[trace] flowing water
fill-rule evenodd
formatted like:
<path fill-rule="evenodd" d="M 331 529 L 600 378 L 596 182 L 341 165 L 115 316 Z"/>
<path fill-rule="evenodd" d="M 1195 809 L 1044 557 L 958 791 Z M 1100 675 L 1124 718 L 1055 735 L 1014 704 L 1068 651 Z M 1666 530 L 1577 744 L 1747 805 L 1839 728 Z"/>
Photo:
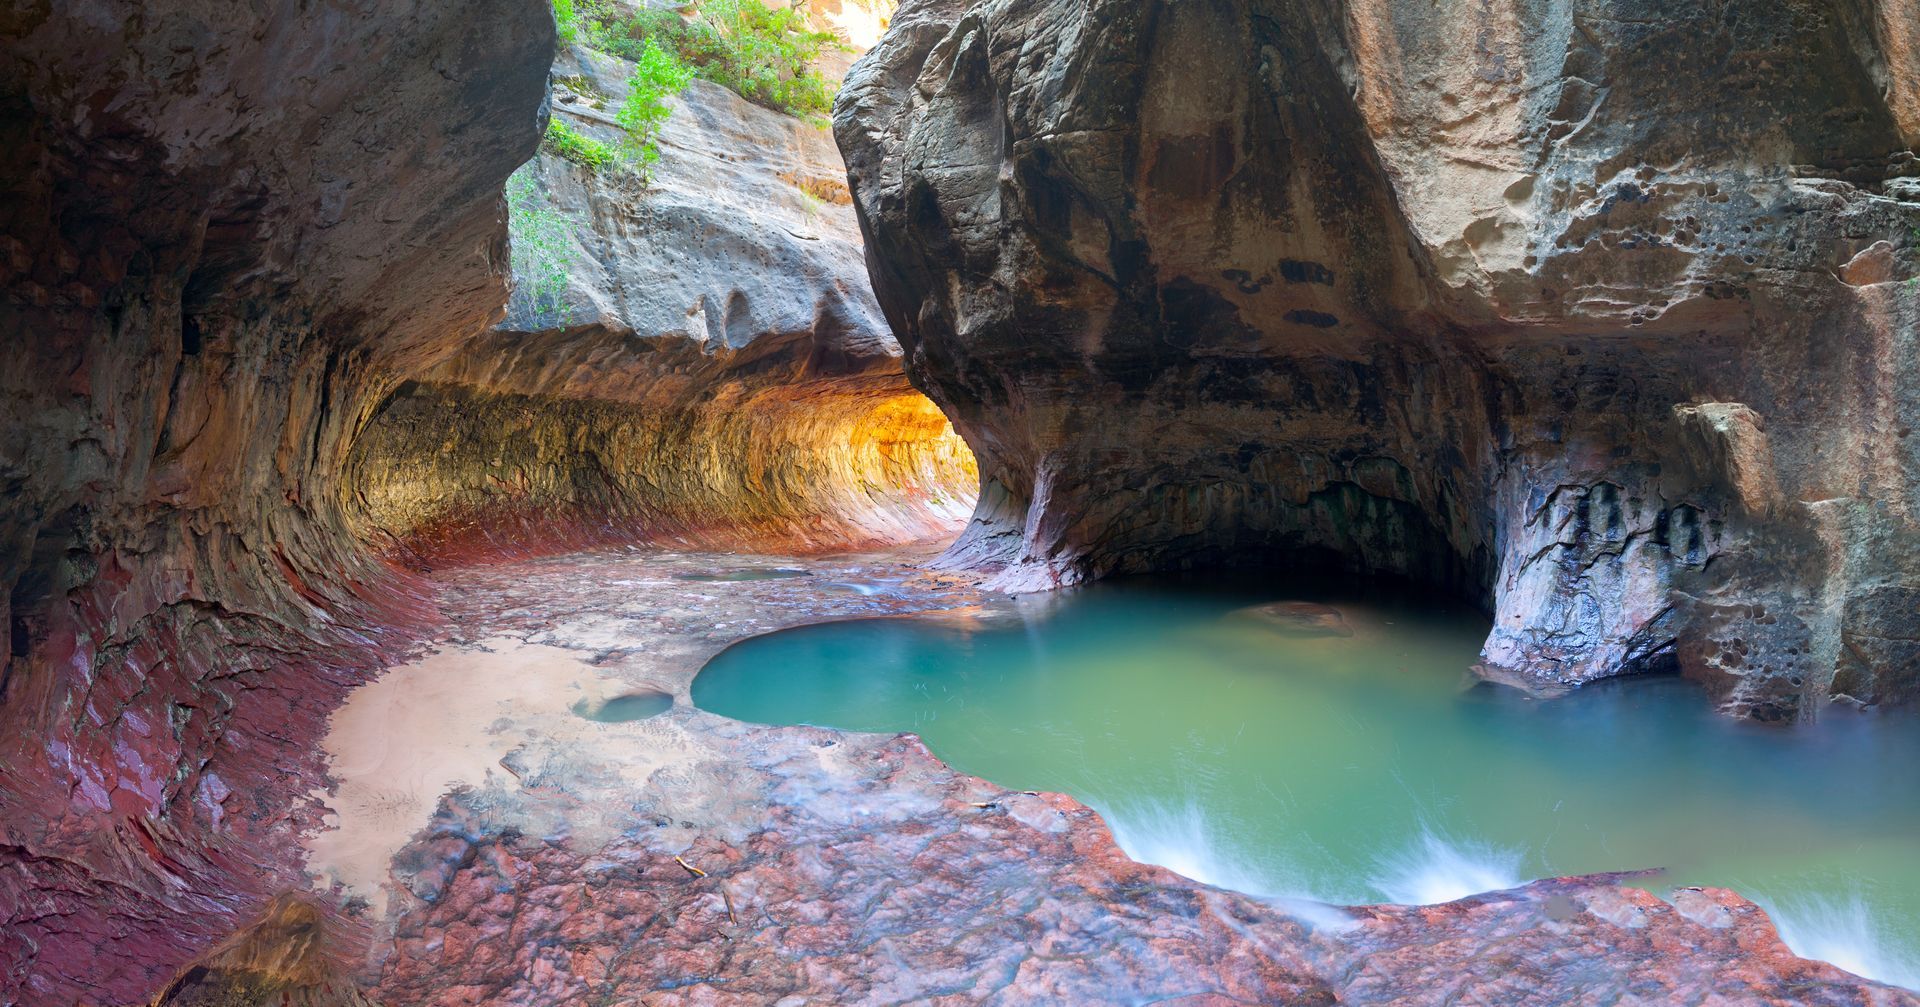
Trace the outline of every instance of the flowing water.
<path fill-rule="evenodd" d="M 1247 613 L 1245 606 L 1304 596 L 1158 581 L 1105 585 L 1038 602 L 1020 619 L 891 618 L 811 626 L 747 640 L 716 656 L 692 685 L 696 706 L 743 720 L 882 732 L 913 731 L 953 767 L 1012 788 L 1068 792 L 1103 813 L 1129 856 L 1246 893 L 1340 902 L 1440 902 L 1545 876 L 1661 868 L 1645 885 L 1658 893 L 1677 885 L 1730 886 L 1769 907 L 1795 951 L 1886 981 L 1920 988 L 1920 720 L 1832 710 L 1815 723 L 1780 729 L 1722 718 L 1690 683 L 1665 677 L 1607 681 L 1546 703 L 1465 677 L 1487 627 L 1483 617 L 1441 605 L 1376 597 Z"/>

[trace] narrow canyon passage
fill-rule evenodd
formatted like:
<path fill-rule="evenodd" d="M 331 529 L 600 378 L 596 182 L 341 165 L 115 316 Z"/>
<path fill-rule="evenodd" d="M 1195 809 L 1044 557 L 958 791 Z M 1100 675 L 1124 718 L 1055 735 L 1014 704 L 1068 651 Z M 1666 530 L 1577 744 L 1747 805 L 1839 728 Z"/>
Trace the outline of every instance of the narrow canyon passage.
<path fill-rule="evenodd" d="M 0 1007 L 964 1004 L 1737 1004 L 1920 1007 L 1920 297 L 1920 9 L 1914 0 L 1586 0 L 1549 4 L 1437 0 L 421 0 L 59 0 L 0 14 L 0 801 Z"/>
<path fill-rule="evenodd" d="M 606 397 L 523 396 L 431 385 L 404 386 L 358 439 L 348 468 L 349 508 L 359 533 L 405 563 L 431 566 L 583 546 L 661 541 L 696 547 L 812 551 L 859 548 L 950 537 L 972 510 L 978 477 L 972 455 L 936 406 L 906 385 L 898 372 L 786 383 L 774 388 L 742 387 L 720 379 L 698 382 L 688 404 Z"/>

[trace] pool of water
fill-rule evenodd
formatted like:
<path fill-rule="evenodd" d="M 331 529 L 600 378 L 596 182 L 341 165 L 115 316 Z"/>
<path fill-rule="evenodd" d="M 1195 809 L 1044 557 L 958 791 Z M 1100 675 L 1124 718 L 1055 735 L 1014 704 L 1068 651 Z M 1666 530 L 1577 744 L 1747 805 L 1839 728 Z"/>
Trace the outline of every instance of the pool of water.
<path fill-rule="evenodd" d="M 1066 791 L 1102 812 L 1130 856 L 1247 893 L 1337 902 L 1438 902 L 1543 876 L 1659 868 L 1645 885 L 1658 893 L 1677 885 L 1729 886 L 1770 907 L 1795 950 L 1883 980 L 1920 988 L 1920 721 L 1834 709 L 1817 722 L 1783 729 L 1724 719 L 1691 684 L 1671 678 L 1620 679 L 1544 703 L 1466 676 L 1487 627 L 1484 617 L 1427 601 L 1339 598 L 1211 584 L 1132 581 L 1039 600 L 1019 619 L 887 618 L 806 627 L 743 641 L 714 658 L 693 683 L 698 707 L 746 721 L 916 734 L 950 765 L 1011 788 Z M 1331 603 L 1332 611 L 1303 604 L 1246 612 L 1248 606 L 1287 601 Z"/>
<path fill-rule="evenodd" d="M 740 568 L 731 570 L 707 573 L 684 573 L 676 575 L 676 579 L 687 581 L 704 582 L 720 582 L 727 583 L 796 578 L 811 576 L 808 570 L 793 568 Z"/>
<path fill-rule="evenodd" d="M 624 723 L 648 719 L 665 712 L 673 706 L 673 696 L 653 689 L 616 696 L 599 702 L 583 699 L 573 705 L 572 712 L 586 719 L 603 723 Z"/>

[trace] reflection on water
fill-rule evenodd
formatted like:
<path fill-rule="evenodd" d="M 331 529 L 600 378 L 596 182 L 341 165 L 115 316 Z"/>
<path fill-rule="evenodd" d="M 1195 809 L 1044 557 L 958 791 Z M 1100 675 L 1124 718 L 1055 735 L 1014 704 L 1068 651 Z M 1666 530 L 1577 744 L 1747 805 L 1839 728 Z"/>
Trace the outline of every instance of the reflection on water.
<path fill-rule="evenodd" d="M 1782 729 L 1721 718 L 1688 682 L 1648 678 L 1602 683 L 1547 703 L 1465 678 L 1487 626 L 1482 617 L 1437 605 L 1133 582 L 1081 590 L 1003 624 L 893 618 L 801 628 L 743 642 L 715 658 L 693 683 L 697 706 L 744 720 L 919 734 L 950 765 L 1013 788 L 1066 791 L 1101 811 L 1130 855 L 1211 883 L 1259 894 L 1349 903 L 1442 901 L 1540 876 L 1662 868 L 1647 887 L 1730 886 L 1770 906 L 1793 948 L 1880 979 L 1916 985 L 1920 972 L 1920 727 L 1913 718 L 1830 711 L 1818 723 Z M 1272 602 L 1332 602 L 1336 611 Z"/>

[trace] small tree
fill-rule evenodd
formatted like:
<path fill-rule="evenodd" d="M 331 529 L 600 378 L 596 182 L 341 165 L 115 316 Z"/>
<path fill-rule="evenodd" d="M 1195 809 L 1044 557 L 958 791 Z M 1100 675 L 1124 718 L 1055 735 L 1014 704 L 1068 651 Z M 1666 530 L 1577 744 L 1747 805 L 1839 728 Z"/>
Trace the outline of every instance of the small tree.
<path fill-rule="evenodd" d="M 573 0 L 552 0 L 552 9 L 554 14 L 559 40 L 562 45 L 571 45 L 577 40 L 580 27 Z"/>
<path fill-rule="evenodd" d="M 558 323 L 564 319 L 565 296 L 570 277 L 572 222 L 560 211 L 547 205 L 532 162 L 515 171 L 506 185 L 509 224 L 512 289 L 509 304 L 514 313 L 530 320 L 531 324 Z"/>
<path fill-rule="evenodd" d="M 666 98 L 683 90 L 691 78 L 691 71 L 649 38 L 645 42 L 628 82 L 629 94 L 616 113 L 616 119 L 627 132 L 621 146 L 623 153 L 645 173 L 659 157 L 657 136 L 672 112 Z"/>

